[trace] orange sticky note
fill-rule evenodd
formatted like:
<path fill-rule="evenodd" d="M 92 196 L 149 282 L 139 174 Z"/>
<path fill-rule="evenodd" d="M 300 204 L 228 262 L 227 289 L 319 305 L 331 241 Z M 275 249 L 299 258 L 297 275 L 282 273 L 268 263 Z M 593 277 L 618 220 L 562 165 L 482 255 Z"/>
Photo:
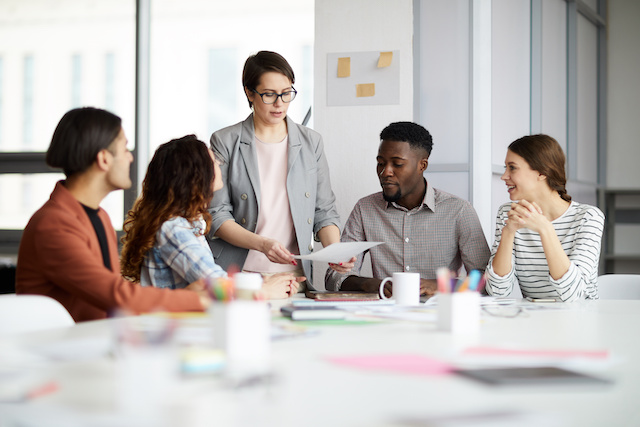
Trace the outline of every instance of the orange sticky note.
<path fill-rule="evenodd" d="M 338 58 L 338 70 L 337 75 L 339 78 L 344 77 L 349 77 L 350 75 L 350 57 L 341 57 L 343 58 Z"/>
<path fill-rule="evenodd" d="M 356 87 L 356 96 L 359 97 L 371 97 L 375 95 L 375 84 L 373 83 L 368 83 L 366 84 L 357 84 Z"/>
<path fill-rule="evenodd" d="M 380 54 L 377 66 L 378 68 L 382 68 L 390 66 L 392 62 L 393 56 L 393 52 L 389 51 L 390 52 L 380 52 Z"/>

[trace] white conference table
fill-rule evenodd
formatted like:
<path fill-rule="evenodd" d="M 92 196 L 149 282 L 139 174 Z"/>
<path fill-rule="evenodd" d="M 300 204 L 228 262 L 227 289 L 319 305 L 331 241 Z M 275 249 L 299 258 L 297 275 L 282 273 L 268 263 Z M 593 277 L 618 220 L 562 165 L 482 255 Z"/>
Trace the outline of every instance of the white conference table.
<path fill-rule="evenodd" d="M 447 426 L 488 425 L 603 426 L 640 425 L 640 301 L 620 301 L 602 300 L 553 305 L 554 309 L 527 310 L 514 318 L 497 317 L 483 313 L 480 331 L 477 335 L 458 335 L 437 331 L 435 323 L 390 320 L 369 324 L 362 323 L 315 326 L 316 334 L 274 341 L 272 345 L 273 374 L 272 379 L 233 387 L 219 375 L 180 379 L 162 393 L 162 401 L 148 408 L 144 399 L 128 398 L 138 410 L 131 412 L 118 403 L 122 384 L 118 378 L 120 361 L 100 351 L 76 359 L 63 357 L 56 361 L 23 358 L 15 363 L 58 381 L 59 391 L 22 403 L 0 404 L 0 426 L 173 426 L 397 426 L 438 425 Z M 607 361 L 574 363 L 575 370 L 612 380 L 609 386 L 548 386 L 495 388 L 455 375 L 417 375 L 378 370 L 365 370 L 333 363 L 327 358 L 375 355 L 418 355 L 456 364 L 476 365 L 477 361 L 461 358 L 460 351 L 477 346 L 515 349 L 587 351 L 609 350 Z M 104 320 L 79 324 L 71 328 L 27 334 L 5 340 L 0 348 L 0 363 L 5 352 L 24 350 L 26 355 L 51 346 L 86 342 L 84 346 L 108 346 L 114 323 L 122 320 Z M 153 386 L 139 389 L 142 394 L 155 390 Z"/>

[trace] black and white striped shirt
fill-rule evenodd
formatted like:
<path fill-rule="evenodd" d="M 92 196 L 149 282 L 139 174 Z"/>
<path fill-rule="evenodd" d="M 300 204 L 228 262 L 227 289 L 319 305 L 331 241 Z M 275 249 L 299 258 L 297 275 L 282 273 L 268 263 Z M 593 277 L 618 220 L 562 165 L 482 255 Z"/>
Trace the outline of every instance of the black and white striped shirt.
<path fill-rule="evenodd" d="M 552 223 L 562 247 L 571 262 L 570 267 L 566 274 L 557 281 L 551 277 L 539 234 L 524 227 L 516 232 L 513 250 L 511 271 L 502 277 L 493 272 L 492 263 L 499 245 L 502 231 L 512 203 L 507 203 L 501 206 L 497 216 L 495 238 L 487 271 L 487 281 L 486 290 L 489 295 L 498 296 L 509 296 L 514 286 L 519 285 L 524 297 L 542 298 L 547 297 L 558 298 L 563 301 L 573 301 L 581 299 L 598 299 L 597 283 L 598 267 L 604 223 L 604 214 L 596 207 L 572 201 L 567 211 Z"/>

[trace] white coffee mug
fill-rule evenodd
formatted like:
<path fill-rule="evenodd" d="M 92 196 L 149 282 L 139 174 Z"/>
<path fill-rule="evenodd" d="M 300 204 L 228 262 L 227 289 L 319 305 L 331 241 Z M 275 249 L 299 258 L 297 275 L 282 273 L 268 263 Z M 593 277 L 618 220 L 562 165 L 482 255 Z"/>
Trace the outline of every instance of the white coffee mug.
<path fill-rule="evenodd" d="M 260 290 L 264 281 L 260 273 L 240 272 L 233 275 L 234 285 L 236 289 L 256 290 Z"/>
<path fill-rule="evenodd" d="M 392 277 L 385 278 L 381 283 L 379 289 L 379 294 L 382 299 L 389 299 L 384 294 L 384 286 L 387 281 L 392 281 L 392 299 L 395 299 L 397 305 L 408 306 L 419 305 L 420 299 L 420 273 L 408 273 L 400 272 L 398 273 L 393 273 Z"/>
<path fill-rule="evenodd" d="M 255 298 L 255 293 L 262 288 L 263 280 L 261 273 L 239 272 L 233 276 L 234 285 L 236 294 L 236 298 L 252 300 Z"/>

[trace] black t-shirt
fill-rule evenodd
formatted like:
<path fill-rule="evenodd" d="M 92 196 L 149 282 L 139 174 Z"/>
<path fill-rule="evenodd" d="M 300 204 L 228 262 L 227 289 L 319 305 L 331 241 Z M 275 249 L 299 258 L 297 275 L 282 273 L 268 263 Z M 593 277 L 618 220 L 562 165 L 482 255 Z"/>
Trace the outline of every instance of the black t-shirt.
<path fill-rule="evenodd" d="M 95 209 L 82 205 L 89 218 L 96 233 L 100 246 L 102 254 L 104 264 L 110 271 L 111 267 L 107 240 L 106 233 L 103 224 L 98 215 L 99 210 Z"/>

